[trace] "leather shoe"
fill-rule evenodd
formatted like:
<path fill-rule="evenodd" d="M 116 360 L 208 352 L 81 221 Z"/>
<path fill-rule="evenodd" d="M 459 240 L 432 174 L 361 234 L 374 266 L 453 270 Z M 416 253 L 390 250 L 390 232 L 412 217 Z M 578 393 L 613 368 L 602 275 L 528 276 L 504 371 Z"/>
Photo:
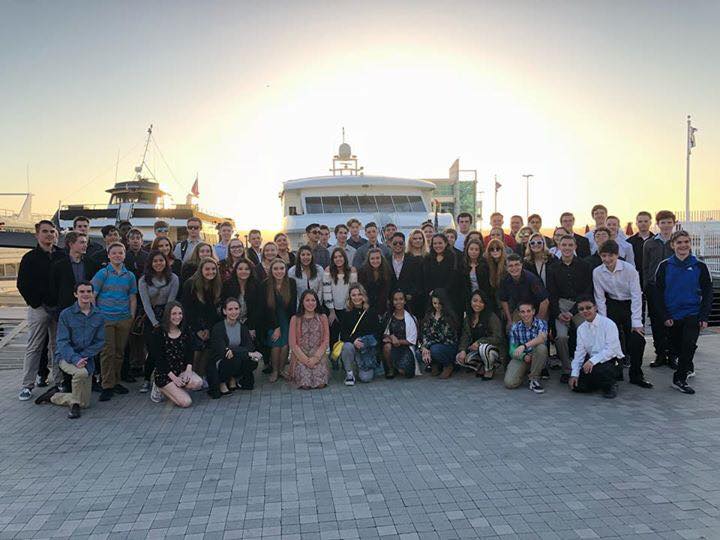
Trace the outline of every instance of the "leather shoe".
<path fill-rule="evenodd" d="M 117 384 L 113 387 L 112 391 L 117 394 L 128 394 L 129 390 L 125 387 L 119 384 Z"/>
<path fill-rule="evenodd" d="M 653 384 L 651 382 L 644 379 L 640 379 L 636 380 L 633 380 L 629 383 L 639 386 L 643 388 L 647 388 L 648 389 L 653 388 Z"/>
<path fill-rule="evenodd" d="M 72 405 L 68 414 L 68 418 L 72 419 L 76 419 L 80 417 L 80 406 L 76 403 Z"/>
<path fill-rule="evenodd" d="M 58 392 L 57 387 L 52 387 L 42 394 L 35 400 L 35 404 L 51 403 L 51 396 Z"/>
<path fill-rule="evenodd" d="M 114 394 L 113 389 L 103 389 L 100 394 L 99 399 L 99 401 L 108 401 L 112 398 Z"/>
<path fill-rule="evenodd" d="M 603 394 L 603 397 L 607 399 L 614 399 L 617 395 L 617 384 L 614 384 L 608 388 Z"/>

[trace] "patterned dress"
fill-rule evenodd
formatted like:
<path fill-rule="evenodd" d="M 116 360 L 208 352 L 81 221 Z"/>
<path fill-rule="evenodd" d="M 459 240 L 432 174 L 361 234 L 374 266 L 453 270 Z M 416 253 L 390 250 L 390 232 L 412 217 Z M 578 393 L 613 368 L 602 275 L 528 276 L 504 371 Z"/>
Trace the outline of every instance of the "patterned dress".
<path fill-rule="evenodd" d="M 296 359 L 293 359 L 290 368 L 290 381 L 294 386 L 299 387 L 317 388 L 328 384 L 329 378 L 329 367 L 325 353 L 318 364 L 313 368 L 308 367 Z M 309 356 L 315 352 L 319 344 L 322 340 L 322 326 L 320 316 L 316 316 L 311 318 L 300 317 L 300 335 L 298 338 L 298 344 L 305 355 Z"/>
<path fill-rule="evenodd" d="M 185 332 L 176 338 L 172 338 L 163 332 L 163 337 L 160 343 L 164 350 L 159 354 L 163 354 L 166 365 L 162 364 L 165 369 L 159 366 L 155 370 L 155 385 L 161 388 L 172 382 L 168 375 L 168 370 L 178 376 L 186 369 L 188 356 L 187 351 L 191 346 L 190 338 Z"/>

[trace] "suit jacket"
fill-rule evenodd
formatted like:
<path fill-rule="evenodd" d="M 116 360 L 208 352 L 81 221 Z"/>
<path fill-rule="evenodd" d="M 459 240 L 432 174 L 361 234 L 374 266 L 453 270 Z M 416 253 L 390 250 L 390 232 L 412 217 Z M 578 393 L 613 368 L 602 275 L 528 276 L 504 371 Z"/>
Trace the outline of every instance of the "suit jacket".
<path fill-rule="evenodd" d="M 260 258 L 253 248 L 249 247 L 245 252 L 245 256 L 256 266 L 260 264 Z"/>
<path fill-rule="evenodd" d="M 56 306 L 61 310 L 71 306 L 75 303 L 74 290 L 76 282 L 69 256 L 66 255 L 52 263 L 50 271 L 50 295 L 52 301 L 52 305 Z M 90 281 L 100 268 L 92 258 L 86 255 L 81 258 L 83 264 L 85 276 L 85 280 Z"/>
<path fill-rule="evenodd" d="M 587 238 L 576 233 L 574 233 L 573 236 L 576 242 L 576 256 L 580 259 L 585 259 L 591 255 L 590 244 L 589 240 Z"/>
<path fill-rule="evenodd" d="M 401 290 L 412 297 L 412 304 L 416 304 L 423 293 L 423 281 L 422 258 L 410 255 L 405 255 L 399 278 L 395 274 L 392 264 L 392 257 L 390 261 L 391 273 L 391 292 L 397 289 Z"/>

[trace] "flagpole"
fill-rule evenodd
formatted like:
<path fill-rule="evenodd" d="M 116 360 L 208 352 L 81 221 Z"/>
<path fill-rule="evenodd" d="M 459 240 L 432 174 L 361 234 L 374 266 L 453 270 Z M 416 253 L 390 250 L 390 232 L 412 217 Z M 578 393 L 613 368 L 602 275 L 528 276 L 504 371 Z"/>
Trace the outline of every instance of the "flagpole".
<path fill-rule="evenodd" d="M 685 222 L 690 222 L 690 164 L 692 127 L 691 126 L 691 116 L 687 115 L 687 138 L 686 145 L 687 143 L 686 156 L 686 179 L 685 202 Z"/>
<path fill-rule="evenodd" d="M 495 175 L 494 178 L 495 185 L 494 186 L 494 212 L 497 212 L 497 196 L 498 190 L 497 175 Z"/>

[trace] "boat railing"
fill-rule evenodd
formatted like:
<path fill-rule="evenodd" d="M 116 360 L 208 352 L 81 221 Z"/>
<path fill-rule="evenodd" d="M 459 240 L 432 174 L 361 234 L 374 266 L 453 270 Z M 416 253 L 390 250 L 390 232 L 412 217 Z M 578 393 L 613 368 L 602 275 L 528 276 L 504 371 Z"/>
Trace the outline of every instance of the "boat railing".
<path fill-rule="evenodd" d="M 678 228 L 686 231 L 690 233 L 691 239 L 692 251 L 695 256 L 706 264 L 713 278 L 720 279 L 720 220 L 714 220 L 712 221 L 692 221 L 679 224 Z"/>

